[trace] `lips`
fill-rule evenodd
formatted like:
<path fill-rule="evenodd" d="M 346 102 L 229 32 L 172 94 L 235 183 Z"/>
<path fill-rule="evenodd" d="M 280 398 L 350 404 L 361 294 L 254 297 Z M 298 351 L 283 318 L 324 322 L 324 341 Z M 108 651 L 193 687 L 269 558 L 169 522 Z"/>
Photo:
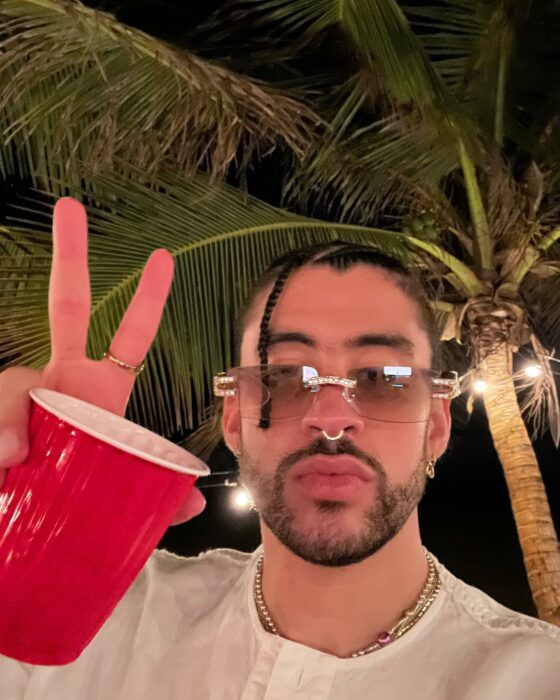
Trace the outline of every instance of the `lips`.
<path fill-rule="evenodd" d="M 349 475 L 356 476 L 364 481 L 372 481 L 374 476 L 372 470 L 368 468 L 361 462 L 351 457 L 344 455 L 331 456 L 321 455 L 315 455 L 301 461 L 294 469 L 292 474 L 294 478 L 300 478 L 311 474 L 332 475 Z"/>

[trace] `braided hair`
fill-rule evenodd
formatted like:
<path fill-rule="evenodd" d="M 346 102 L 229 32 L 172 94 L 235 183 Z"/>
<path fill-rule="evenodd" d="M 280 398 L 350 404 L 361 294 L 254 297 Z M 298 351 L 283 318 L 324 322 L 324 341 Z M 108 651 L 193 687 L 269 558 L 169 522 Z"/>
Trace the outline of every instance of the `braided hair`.
<path fill-rule="evenodd" d="M 304 260 L 299 259 L 289 262 L 283 266 L 274 283 L 272 290 L 269 294 L 261 320 L 258 345 L 258 350 L 261 369 L 261 381 L 263 385 L 263 394 L 266 394 L 267 386 L 267 379 L 265 375 L 265 369 L 268 364 L 268 353 L 270 330 L 270 319 L 279 297 L 289 277 L 293 270 L 302 265 Z M 271 402 L 269 401 L 263 404 L 258 426 L 263 429 L 270 428 L 270 420 Z"/>
<path fill-rule="evenodd" d="M 273 261 L 254 286 L 239 317 L 236 330 L 238 355 L 247 316 L 252 307 L 255 297 L 273 281 L 273 286 L 268 296 L 260 323 L 259 338 L 257 347 L 261 369 L 261 379 L 263 386 L 263 399 L 267 393 L 267 381 L 266 368 L 268 364 L 268 352 L 270 336 L 270 323 L 272 314 L 286 283 L 293 272 L 307 264 L 318 265 L 328 265 L 339 270 L 344 270 L 362 262 L 386 270 L 409 297 L 416 303 L 420 310 L 420 321 L 429 338 L 432 351 L 432 366 L 439 363 L 439 332 L 424 289 L 418 279 L 397 259 L 368 246 L 337 240 L 332 242 L 320 244 L 290 252 Z M 263 401 L 258 427 L 267 430 L 270 426 L 271 402 Z"/>

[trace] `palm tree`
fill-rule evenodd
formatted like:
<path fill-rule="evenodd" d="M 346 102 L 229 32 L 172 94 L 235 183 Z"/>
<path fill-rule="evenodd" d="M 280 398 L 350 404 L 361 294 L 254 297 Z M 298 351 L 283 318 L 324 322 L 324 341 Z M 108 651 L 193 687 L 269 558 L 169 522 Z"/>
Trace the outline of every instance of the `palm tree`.
<path fill-rule="evenodd" d="M 304 243 L 338 237 L 369 242 L 421 266 L 433 291 L 444 337 L 467 350 L 466 391 L 474 377 L 487 381 L 484 400 L 494 441 L 504 468 L 532 592 L 540 617 L 560 625 L 560 552 L 540 474 L 521 409 L 559 440 L 558 403 L 546 340 L 560 327 L 558 229 L 554 224 L 555 164 L 560 154 L 553 89 L 546 85 L 551 104 L 523 103 L 534 119 L 530 129 L 514 120 L 521 92 L 520 39 L 539 15 L 529 2 L 520 10 L 513 1 L 441 0 L 437 6 L 402 8 L 393 0 L 269 0 L 254 5 L 264 41 L 237 54 L 235 67 L 258 75 L 262 65 L 276 64 L 270 79 L 307 97 L 314 111 L 297 99 L 190 54 L 179 52 L 69 0 L 6 0 L 0 8 L 1 125 L 0 173 L 28 175 L 35 185 L 52 194 L 79 193 L 92 204 L 93 315 L 89 351 L 99 357 L 131 293 L 149 249 L 160 244 L 173 252 L 179 267 L 169 310 L 131 404 L 131 417 L 171 436 L 198 425 L 206 414 L 211 374 L 231 363 L 231 320 L 251 279 L 275 254 Z M 47 200 L 27 202 L 18 224 L 5 227 L 0 262 L 4 338 L 0 350 L 4 363 L 44 364 L 48 356 L 46 289 L 50 253 Z M 290 161 L 285 190 L 287 200 L 323 216 L 319 219 L 276 209 L 216 180 L 235 164 L 246 164 L 253 148 L 268 148 L 281 142 Z M 306 71 L 307 61 L 293 62 L 293 57 L 331 40 L 342 57 L 322 71 Z M 513 356 L 531 347 L 541 373 L 530 387 L 513 371 Z M 263 28 L 268 23 L 276 29 L 273 37 Z M 382 211 L 384 228 L 374 228 Z"/>

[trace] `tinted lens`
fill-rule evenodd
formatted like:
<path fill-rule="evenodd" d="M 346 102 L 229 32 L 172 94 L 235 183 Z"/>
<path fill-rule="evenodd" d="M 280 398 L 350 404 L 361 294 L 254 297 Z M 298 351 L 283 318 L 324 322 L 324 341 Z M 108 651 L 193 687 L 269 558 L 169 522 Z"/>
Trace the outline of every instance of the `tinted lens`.
<path fill-rule="evenodd" d="M 363 417 L 390 422 L 420 422 L 428 419 L 432 399 L 432 384 L 429 372 L 407 367 L 369 367 L 353 370 L 348 374 L 348 378 L 356 381 L 356 388 L 340 389 L 356 412 Z M 241 415 L 245 418 L 259 420 L 264 409 L 271 421 L 301 417 L 310 409 L 316 398 L 320 396 L 320 387 L 306 388 L 305 380 L 319 374 L 313 368 L 295 365 L 271 365 L 239 368 L 235 370 L 238 397 Z"/>
<path fill-rule="evenodd" d="M 270 420 L 295 417 L 302 415 L 306 412 L 313 399 L 313 394 L 303 386 L 307 368 L 295 365 L 271 365 L 240 368 L 237 372 L 238 393 L 241 413 L 242 417 L 259 420 L 263 407 L 268 407 Z"/>
<path fill-rule="evenodd" d="M 349 378 L 356 381 L 356 388 L 348 390 L 348 396 L 356 411 L 362 416 L 384 421 L 397 422 L 419 422 L 427 419 L 431 402 L 431 382 L 429 374 L 409 367 L 385 366 L 383 367 L 371 367 L 352 370 L 349 374 Z"/>

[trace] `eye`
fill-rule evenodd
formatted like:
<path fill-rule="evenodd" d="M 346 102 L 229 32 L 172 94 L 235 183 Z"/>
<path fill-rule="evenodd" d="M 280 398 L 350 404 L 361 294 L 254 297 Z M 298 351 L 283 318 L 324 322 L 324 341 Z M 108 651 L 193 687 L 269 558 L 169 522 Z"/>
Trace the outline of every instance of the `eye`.
<path fill-rule="evenodd" d="M 358 384 L 363 386 L 370 385 L 378 385 L 382 383 L 383 376 L 382 373 L 382 368 L 371 367 L 354 370 L 351 374 L 352 378 L 356 380 Z"/>
<path fill-rule="evenodd" d="M 381 367 L 369 367 L 351 371 L 351 378 L 356 379 L 356 387 L 352 392 L 351 397 L 359 400 L 374 401 L 396 399 L 409 389 L 410 383 L 410 372 L 406 372 L 407 368 L 395 368 L 388 366 Z"/>
<path fill-rule="evenodd" d="M 280 394 L 291 394 L 303 389 L 301 366 L 287 365 L 280 366 L 269 366 L 263 376 L 263 380 L 270 392 L 277 396 Z"/>

